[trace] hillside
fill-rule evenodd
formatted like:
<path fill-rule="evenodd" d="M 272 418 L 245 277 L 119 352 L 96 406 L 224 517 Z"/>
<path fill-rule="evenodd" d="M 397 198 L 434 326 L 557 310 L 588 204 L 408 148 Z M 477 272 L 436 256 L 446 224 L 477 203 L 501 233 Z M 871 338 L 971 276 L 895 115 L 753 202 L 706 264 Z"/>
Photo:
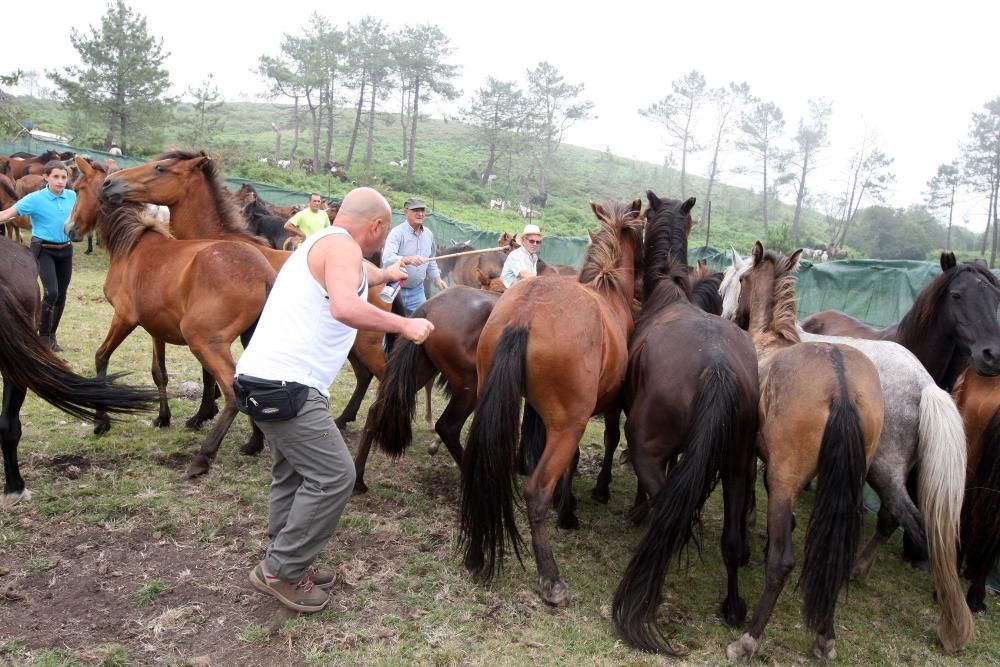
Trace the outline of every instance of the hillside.
<path fill-rule="evenodd" d="M 416 167 L 412 184 L 406 181 L 405 169 L 389 164 L 400 157 L 402 140 L 398 114 L 378 114 L 374 135 L 374 162 L 371 175 L 364 172 L 364 136 L 359 137 L 350 179 L 380 187 L 398 208 L 410 193 L 424 197 L 435 211 L 487 230 L 516 229 L 523 223 L 516 210 L 517 202 L 526 200 L 526 192 L 499 169 L 493 187 L 481 188 L 478 181 L 484 164 L 484 150 L 473 142 L 471 128 L 459 122 L 423 118 L 418 131 Z M 343 195 L 352 185 L 328 176 L 309 176 L 299 169 L 285 170 L 259 163 L 258 158 L 274 155 L 275 139 L 272 122 L 282 129 L 281 155 L 288 158 L 294 142 L 288 107 L 262 103 L 227 103 L 219 112 L 224 120 L 223 128 L 207 146 L 188 146 L 180 138 L 193 117 L 190 105 L 178 106 L 172 123 L 161 136 L 145 140 L 150 148 L 137 151 L 152 155 L 162 147 L 204 148 L 223 164 L 226 173 L 308 191 L 314 189 L 331 196 Z M 616 198 L 642 197 L 647 188 L 668 196 L 679 197 L 679 171 L 602 152 L 564 144 L 557 153 L 557 169 L 550 179 L 547 205 L 538 221 L 547 233 L 581 237 L 594 224 L 588 202 Z M 714 187 L 710 242 L 712 246 L 746 248 L 764 235 L 760 222 L 761 199 L 758 192 L 718 184 Z M 19 97 L 16 102 L 37 127 L 76 138 L 78 144 L 95 146 L 95 132 L 80 129 L 56 101 Z M 770 205 L 770 245 L 786 246 L 788 240 L 781 237 L 792 221 L 793 207 L 773 200 Z M 824 215 L 813 211 L 804 211 L 800 245 L 810 246 L 827 240 L 827 224 Z M 342 161 L 346 158 L 353 121 L 353 110 L 342 109 L 336 121 L 332 157 Z M 311 154 L 311 140 L 307 128 L 300 135 L 294 162 Z M 688 193 L 703 199 L 707 184 L 705 179 L 689 176 Z M 503 212 L 488 209 L 490 199 L 508 199 L 516 209 Z M 701 225 L 692 232 L 692 246 L 704 245 L 707 229 Z"/>

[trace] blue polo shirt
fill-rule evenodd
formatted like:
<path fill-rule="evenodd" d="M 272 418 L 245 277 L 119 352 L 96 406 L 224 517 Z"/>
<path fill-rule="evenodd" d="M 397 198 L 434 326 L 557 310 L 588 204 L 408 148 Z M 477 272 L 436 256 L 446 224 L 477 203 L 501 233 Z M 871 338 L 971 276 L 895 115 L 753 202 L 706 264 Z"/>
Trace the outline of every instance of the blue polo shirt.
<path fill-rule="evenodd" d="M 392 229 L 388 235 L 382 253 L 382 264 L 384 268 L 406 256 L 420 256 L 426 260 L 437 254 L 432 232 L 424 225 L 419 236 L 406 221 Z M 405 283 L 405 289 L 422 288 L 425 279 L 435 280 L 440 277 L 440 271 L 435 261 L 426 261 L 421 266 L 408 265 L 404 269 L 408 274 Z"/>
<path fill-rule="evenodd" d="M 70 241 L 64 230 L 64 226 L 76 202 L 76 193 L 68 188 L 64 189 L 62 194 L 57 196 L 47 187 L 27 195 L 15 203 L 15 208 L 20 216 L 31 216 L 32 236 L 45 242 L 58 243 L 64 243 Z"/>

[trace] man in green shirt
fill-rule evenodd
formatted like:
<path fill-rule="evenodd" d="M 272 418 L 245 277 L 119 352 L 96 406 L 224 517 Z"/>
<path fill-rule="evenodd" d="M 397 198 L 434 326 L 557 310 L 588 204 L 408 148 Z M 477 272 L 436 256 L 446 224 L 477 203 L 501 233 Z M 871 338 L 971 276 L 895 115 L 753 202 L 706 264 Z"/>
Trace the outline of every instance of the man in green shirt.
<path fill-rule="evenodd" d="M 298 212 L 285 223 L 284 228 L 293 234 L 304 239 L 317 232 L 331 225 L 327 212 L 323 208 L 323 202 L 321 196 L 316 193 L 311 193 L 309 200 L 308 208 Z"/>

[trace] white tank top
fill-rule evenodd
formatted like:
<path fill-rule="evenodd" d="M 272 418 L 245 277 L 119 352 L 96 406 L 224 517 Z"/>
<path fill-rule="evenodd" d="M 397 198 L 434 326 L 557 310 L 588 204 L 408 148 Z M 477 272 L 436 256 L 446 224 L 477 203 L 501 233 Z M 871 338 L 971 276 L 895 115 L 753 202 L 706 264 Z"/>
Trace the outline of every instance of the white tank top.
<path fill-rule="evenodd" d="M 342 367 L 355 340 L 357 330 L 334 319 L 330 311 L 329 297 L 325 289 L 311 274 L 307 261 L 308 254 L 318 240 L 334 234 L 349 234 L 344 228 L 332 226 L 313 235 L 303 242 L 282 267 L 266 302 L 259 322 L 251 340 L 236 366 L 236 373 L 277 381 L 292 381 L 311 386 L 327 397 L 329 387 Z M 367 301 L 367 280 L 363 267 L 359 264 L 360 279 L 357 294 L 362 301 Z"/>

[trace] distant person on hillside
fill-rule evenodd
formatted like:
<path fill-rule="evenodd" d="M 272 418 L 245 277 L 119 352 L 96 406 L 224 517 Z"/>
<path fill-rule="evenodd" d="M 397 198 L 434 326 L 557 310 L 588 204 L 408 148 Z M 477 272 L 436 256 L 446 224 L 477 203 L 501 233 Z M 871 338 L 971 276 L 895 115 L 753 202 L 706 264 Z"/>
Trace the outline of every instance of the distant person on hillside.
<path fill-rule="evenodd" d="M 72 275 L 73 245 L 63 229 L 76 201 L 76 192 L 66 187 L 69 174 L 64 163 L 55 159 L 47 163 L 44 168 L 45 188 L 26 195 L 9 208 L 0 212 L 0 223 L 18 216 L 29 216 L 31 223 L 31 250 L 37 261 L 43 289 L 43 298 L 39 334 L 42 341 L 55 351 L 62 351 L 56 339 L 56 332 L 65 307 L 68 288 Z"/>
<path fill-rule="evenodd" d="M 382 264 L 384 268 L 400 260 L 406 268 L 407 276 L 401 291 L 405 311 L 408 316 L 427 299 L 423 286 L 427 279 L 433 280 L 435 285 L 441 290 L 447 289 L 447 285 L 442 278 L 437 263 L 432 259 L 437 251 L 432 232 L 423 225 L 426 215 L 426 205 L 422 199 L 410 198 L 404 204 L 405 224 L 400 224 L 391 230 L 386 241 L 382 256 Z"/>
<path fill-rule="evenodd" d="M 506 259 L 501 274 L 501 278 L 506 288 L 510 288 L 513 284 L 523 279 L 537 277 L 538 254 L 543 236 L 539 227 L 534 224 L 526 224 L 519 239 L 520 247 L 511 252 Z"/>
<path fill-rule="evenodd" d="M 293 234 L 304 239 L 321 230 L 330 226 L 330 219 L 323 207 L 322 197 L 317 193 L 311 193 L 309 200 L 308 207 L 295 214 L 285 223 L 284 228 Z"/>

